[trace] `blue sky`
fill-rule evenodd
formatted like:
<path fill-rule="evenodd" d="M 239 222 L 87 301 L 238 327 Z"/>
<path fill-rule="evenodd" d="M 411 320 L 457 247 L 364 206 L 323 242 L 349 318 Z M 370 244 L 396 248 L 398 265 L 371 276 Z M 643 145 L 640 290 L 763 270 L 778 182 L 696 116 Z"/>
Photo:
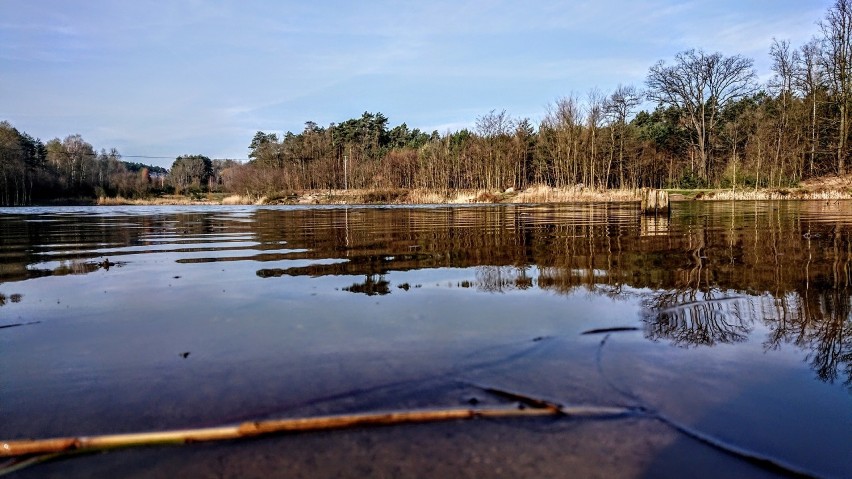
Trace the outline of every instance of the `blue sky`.
<path fill-rule="evenodd" d="M 308 119 L 323 126 L 358 116 L 365 111 L 384 113 L 392 126 L 405 122 L 411 127 L 444 132 L 474 125 L 476 117 L 495 109 L 538 122 L 555 98 L 576 94 L 581 100 L 592 87 L 608 93 L 620 83 L 641 86 L 650 66 L 659 59 L 670 60 L 678 51 L 694 48 L 752 57 L 760 78 L 770 77 L 768 52 L 773 37 L 800 45 L 814 35 L 831 0 L 735 0 L 673 1 L 669 0 L 525 1 L 431 0 L 427 2 L 377 1 L 243 1 L 0 0 L 0 118 L 43 140 L 79 133 L 97 149 L 116 147 L 122 154 L 172 157 L 182 154 L 204 154 L 213 158 L 245 158 L 252 135 L 258 130 L 270 132 L 300 131 Z M 137 160 L 169 167 L 172 159 Z"/>

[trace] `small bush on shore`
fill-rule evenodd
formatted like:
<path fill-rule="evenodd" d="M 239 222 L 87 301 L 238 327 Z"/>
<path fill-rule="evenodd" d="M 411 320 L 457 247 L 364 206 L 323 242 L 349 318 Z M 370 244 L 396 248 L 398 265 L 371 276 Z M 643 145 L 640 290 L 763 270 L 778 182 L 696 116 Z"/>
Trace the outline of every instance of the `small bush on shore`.
<path fill-rule="evenodd" d="M 405 203 L 408 196 L 408 190 L 402 189 L 377 189 L 366 191 L 361 197 L 364 203 L 370 204 L 377 203 L 386 204 Z"/>

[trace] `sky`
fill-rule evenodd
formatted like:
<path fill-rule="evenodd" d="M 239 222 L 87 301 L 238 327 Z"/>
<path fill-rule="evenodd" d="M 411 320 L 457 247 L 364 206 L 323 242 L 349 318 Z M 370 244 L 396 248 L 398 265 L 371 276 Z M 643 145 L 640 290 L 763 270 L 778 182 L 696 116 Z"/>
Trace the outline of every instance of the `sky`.
<path fill-rule="evenodd" d="M 179 154 L 200 154 L 215 158 L 245 159 L 255 131 L 301 133 L 307 120 L 325 126 L 361 116 L 364 111 L 384 113 L 391 127 L 404 122 L 411 128 L 444 133 L 474 126 L 477 117 L 495 110 L 538 123 L 555 100 L 573 94 L 581 100 L 595 87 L 606 95 L 620 84 L 642 87 L 649 68 L 659 60 L 671 61 L 675 53 L 692 48 L 752 58 L 760 80 L 772 76 L 768 52 L 774 37 L 798 47 L 820 32 L 818 24 L 832 0 L 610 0 L 580 1 L 536 0 L 325 1 L 77 0 L 0 0 L 0 120 L 45 141 L 78 133 L 97 149 L 115 147 L 128 160 L 168 167 Z"/>

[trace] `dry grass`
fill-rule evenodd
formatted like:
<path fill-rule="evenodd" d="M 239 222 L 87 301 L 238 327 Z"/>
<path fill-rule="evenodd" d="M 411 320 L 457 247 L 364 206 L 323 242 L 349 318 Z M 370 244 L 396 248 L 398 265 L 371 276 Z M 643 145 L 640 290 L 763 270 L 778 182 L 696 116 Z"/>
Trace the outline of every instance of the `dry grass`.
<path fill-rule="evenodd" d="M 545 203 L 597 201 L 634 201 L 639 199 L 638 192 L 631 190 L 597 190 L 581 188 L 552 188 L 547 186 L 537 185 L 521 192 L 492 190 L 466 190 L 444 191 L 424 189 L 366 189 L 305 191 L 298 194 L 290 192 L 270 196 L 232 195 L 223 197 L 218 200 L 214 198 L 199 200 L 179 195 L 168 195 L 160 197 L 143 199 L 130 199 L 122 197 L 99 197 L 97 205 L 207 205 L 212 204 L 235 205 L 304 204 L 344 205 L 349 204 L 456 204 L 479 203 Z"/>
<path fill-rule="evenodd" d="M 255 204 L 259 200 L 251 196 L 235 195 L 231 195 L 223 198 L 221 201 L 221 205 L 251 205 Z"/>
<path fill-rule="evenodd" d="M 386 204 L 403 204 L 543 203 L 624 202 L 640 201 L 640 190 L 628 189 L 608 190 L 580 187 L 556 188 L 544 185 L 534 185 L 522 191 L 508 190 L 444 190 L 385 188 L 338 190 L 310 190 L 297 193 L 291 191 L 262 196 L 213 194 L 202 200 L 180 195 L 168 195 L 154 198 L 138 199 L 99 197 L 97 205 L 209 205 L 213 204 L 234 205 L 316 204 L 327 205 Z M 774 189 L 704 190 L 696 192 L 672 192 L 672 198 L 703 200 L 772 200 L 795 199 L 832 200 L 852 199 L 852 175 L 845 177 L 832 177 L 804 182 L 800 188 Z"/>
<path fill-rule="evenodd" d="M 456 202 L 467 202 L 468 195 L 464 194 L 464 201 L 459 201 L 459 194 L 449 197 L 446 193 L 435 190 L 385 188 L 387 189 L 360 189 L 307 191 L 303 192 L 292 202 L 300 204 L 325 204 L 329 205 L 362 204 L 442 204 Z"/>
<path fill-rule="evenodd" d="M 800 200 L 839 200 L 852 199 L 852 174 L 841 176 L 834 175 L 808 179 L 802 182 L 798 188 L 770 188 L 726 190 L 716 190 L 706 191 L 696 195 L 694 199 L 701 200 L 783 200 L 787 199 Z"/>
<path fill-rule="evenodd" d="M 792 199 L 799 200 L 831 200 L 852 199 L 852 193 L 848 190 L 837 190 L 819 189 L 811 190 L 802 188 L 800 189 L 771 189 L 749 190 L 720 190 L 707 192 L 696 196 L 695 199 L 700 200 L 721 201 L 726 200 L 788 200 Z"/>
<path fill-rule="evenodd" d="M 437 191 L 422 189 L 414 189 L 409 192 L 408 199 L 413 204 L 441 204 L 450 202 L 446 194 Z"/>
<path fill-rule="evenodd" d="M 600 190 L 596 189 L 572 187 L 560 188 L 554 188 L 544 185 L 536 185 L 518 193 L 509 201 L 513 203 L 560 203 L 583 202 L 607 202 L 640 201 L 640 190 L 626 189 Z"/>
<path fill-rule="evenodd" d="M 97 201 L 98 205 L 106 206 L 129 205 L 141 206 L 160 205 L 202 205 L 219 204 L 219 201 L 207 200 L 194 200 L 187 197 L 175 195 L 164 195 L 166 196 L 141 199 L 130 199 L 119 196 L 115 197 L 99 197 Z"/>
<path fill-rule="evenodd" d="M 849 175 L 839 176 L 834 175 L 808 179 L 801 183 L 801 188 L 811 191 L 823 191 L 827 190 L 838 191 L 846 191 L 852 188 L 852 174 Z"/>
<path fill-rule="evenodd" d="M 125 205 L 129 205 L 133 204 L 131 201 L 120 196 L 116 197 L 106 197 L 102 196 L 97 199 L 97 205 L 106 206 Z"/>

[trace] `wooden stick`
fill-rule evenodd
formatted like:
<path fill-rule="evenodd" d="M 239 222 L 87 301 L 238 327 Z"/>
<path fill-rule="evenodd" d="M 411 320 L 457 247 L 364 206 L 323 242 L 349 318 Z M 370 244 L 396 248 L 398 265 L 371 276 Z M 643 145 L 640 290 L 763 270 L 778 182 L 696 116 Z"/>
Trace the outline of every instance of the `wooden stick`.
<path fill-rule="evenodd" d="M 363 426 L 375 426 L 411 423 L 422 423 L 483 418 L 497 418 L 563 415 L 583 417 L 619 416 L 632 413 L 629 408 L 607 407 L 573 407 L 567 408 L 548 403 L 539 407 L 511 407 L 484 409 L 470 409 L 464 408 L 341 415 L 246 422 L 240 424 L 205 428 L 92 436 L 68 437 L 30 440 L 18 440 L 0 441 L 0 457 L 12 457 L 28 455 L 78 451 L 90 451 L 142 446 L 218 441 L 252 437 L 275 433 L 317 431 L 349 428 Z"/>

